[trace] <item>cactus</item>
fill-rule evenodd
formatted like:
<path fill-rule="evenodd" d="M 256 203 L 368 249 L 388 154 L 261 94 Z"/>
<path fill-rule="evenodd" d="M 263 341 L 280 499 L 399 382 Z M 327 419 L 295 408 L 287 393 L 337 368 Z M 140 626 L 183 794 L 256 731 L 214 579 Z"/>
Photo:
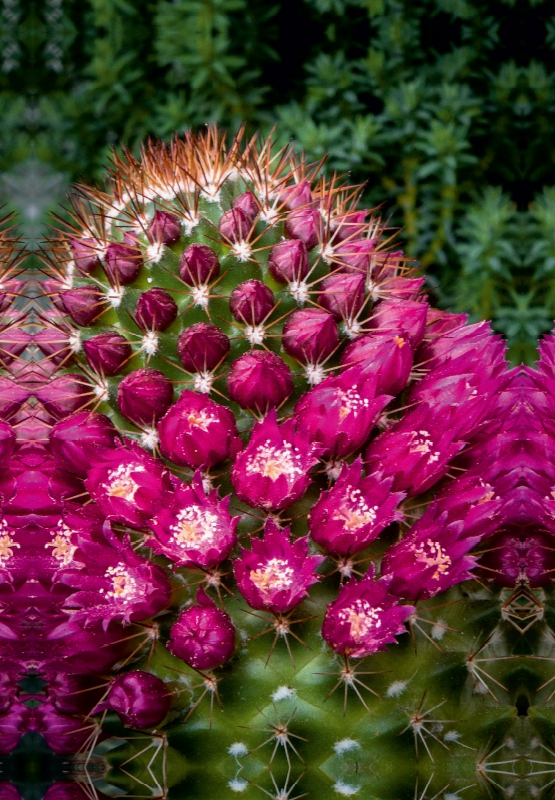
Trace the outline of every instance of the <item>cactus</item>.
<path fill-rule="evenodd" d="M 19 352 L 31 354 L 17 374 L 26 395 L 7 416 L 3 461 L 14 484 L 3 505 L 11 598 L 1 652 L 7 674 L 40 676 L 40 688 L 14 692 L 5 713 L 6 754 L 20 742 L 22 731 L 40 732 L 52 753 L 68 756 L 76 783 L 54 782 L 45 797 L 264 797 L 480 798 L 490 788 L 512 797 L 544 796 L 551 783 L 553 721 L 549 706 L 539 706 L 552 692 L 549 587 L 553 570 L 552 389 L 554 344 L 546 339 L 538 369 L 509 369 L 504 344 L 487 326 L 431 307 L 418 277 L 377 212 L 360 208 L 361 187 L 318 177 L 319 168 L 268 142 L 232 140 L 211 127 L 203 134 L 146 146 L 140 159 L 115 157 L 105 190 L 79 186 L 72 198 L 73 218 L 48 244 L 41 299 L 31 297 L 33 325 Z M 18 656 L 10 639 L 38 564 L 45 597 L 35 613 L 43 628 Z M 514 769 L 526 757 L 529 771 Z"/>

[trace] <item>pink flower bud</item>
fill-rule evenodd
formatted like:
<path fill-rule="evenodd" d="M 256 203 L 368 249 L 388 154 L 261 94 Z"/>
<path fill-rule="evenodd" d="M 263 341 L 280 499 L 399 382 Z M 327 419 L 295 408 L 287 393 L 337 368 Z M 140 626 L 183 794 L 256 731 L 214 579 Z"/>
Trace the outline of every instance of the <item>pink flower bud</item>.
<path fill-rule="evenodd" d="M 427 302 L 418 302 L 407 300 L 385 300 L 376 305 L 368 322 L 368 327 L 408 338 L 413 348 L 417 347 L 424 336 L 428 306 Z"/>
<path fill-rule="evenodd" d="M 357 237 L 363 236 L 367 227 L 365 220 L 368 214 L 367 210 L 349 212 L 343 215 L 331 218 L 331 224 L 334 242 L 341 242 L 347 239 L 351 241 Z"/>
<path fill-rule="evenodd" d="M 212 669 L 221 665 L 232 656 L 235 646 L 235 630 L 228 614 L 224 611 L 217 608 L 213 602 L 201 588 L 197 593 L 197 606 L 192 606 L 181 612 L 170 633 L 170 640 L 167 646 L 171 653 L 184 661 L 196 670 Z"/>
<path fill-rule="evenodd" d="M 164 211 L 156 210 L 148 229 L 149 240 L 169 246 L 175 244 L 180 239 L 181 233 L 181 229 L 178 218 L 172 214 Z"/>
<path fill-rule="evenodd" d="M 272 311 L 275 305 L 275 301 L 273 293 L 269 287 L 257 280 L 249 280 L 238 285 L 231 294 L 229 302 L 231 313 L 236 320 L 247 325 L 256 326 L 261 324 L 269 315 Z"/>
<path fill-rule="evenodd" d="M 52 454 L 60 467 L 85 478 L 90 465 L 95 463 L 101 451 L 114 447 L 118 439 L 118 434 L 113 424 L 109 418 L 101 414 L 84 411 L 68 417 L 54 425 L 50 432 L 49 441 Z"/>
<path fill-rule="evenodd" d="M 6 781 L 0 781 L 0 797 L 3 800 L 23 800 L 19 792 L 14 785 Z M 80 799 L 81 800 L 85 800 L 84 794 Z M 49 800 L 57 800 L 54 797 Z M 65 798 L 59 798 L 59 800 L 65 800 Z"/>
<path fill-rule="evenodd" d="M 231 242 L 237 242 L 247 240 L 253 226 L 253 218 L 241 208 L 237 207 L 223 213 L 219 221 L 218 227 L 221 235 L 227 240 Z"/>
<path fill-rule="evenodd" d="M 371 335 L 365 335 L 358 337 L 348 344 L 341 357 L 341 364 L 347 368 L 358 365 L 377 375 L 376 393 L 380 394 L 397 395 L 404 389 L 409 380 L 413 363 L 413 351 L 408 339 L 398 335 L 376 333 Z"/>
<path fill-rule="evenodd" d="M 29 398 L 30 394 L 30 390 L 21 384 L 21 382 L 16 382 L 5 376 L 0 375 L 0 418 L 5 419 L 11 418 Z"/>
<path fill-rule="evenodd" d="M 104 515 L 134 527 L 143 527 L 156 512 L 164 492 L 171 491 L 170 476 L 161 461 L 152 457 L 132 442 L 128 447 L 119 446 L 99 454 L 92 468 L 88 470 L 85 486 L 95 501 Z"/>
<path fill-rule="evenodd" d="M 255 197 L 249 190 L 236 198 L 232 204 L 233 209 L 241 209 L 251 221 L 254 221 L 258 215 L 260 210 Z"/>
<path fill-rule="evenodd" d="M 179 272 L 182 281 L 189 286 L 199 286 L 210 283 L 218 277 L 220 270 L 220 266 L 218 258 L 216 254 L 210 247 L 200 244 L 191 244 L 183 253 L 180 259 L 179 266 Z"/>
<path fill-rule="evenodd" d="M 177 317 L 178 312 L 178 308 L 172 297 L 165 290 L 158 288 L 154 288 L 142 293 L 137 302 L 135 309 L 135 320 L 138 326 L 144 331 L 163 331 L 171 325 Z"/>
<path fill-rule="evenodd" d="M 341 243 L 334 248 L 333 259 L 338 262 L 341 266 L 342 271 L 349 272 L 357 272 L 366 277 L 371 273 L 372 261 L 372 257 L 377 241 L 376 239 L 366 239 L 350 239 Z"/>
<path fill-rule="evenodd" d="M 178 355 L 185 369 L 192 373 L 214 370 L 230 351 L 230 340 L 215 324 L 200 322 L 187 328 L 180 334 L 177 344 Z"/>
<path fill-rule="evenodd" d="M 96 318 L 100 316 L 105 307 L 105 297 L 96 287 L 90 286 L 84 286 L 68 290 L 61 293 L 62 302 L 65 310 L 76 324 L 82 326 L 89 326 Z"/>
<path fill-rule="evenodd" d="M 172 406 L 158 424 L 161 451 L 163 455 L 174 463 L 183 466 L 207 469 L 233 455 L 241 445 L 234 416 L 230 410 L 216 403 L 205 396 L 186 390 L 181 395 L 177 403 Z"/>
<path fill-rule="evenodd" d="M 378 651 L 387 649 L 386 644 L 396 642 L 395 637 L 406 632 L 403 622 L 415 611 L 414 607 L 406 605 L 399 606 L 397 598 L 387 594 L 391 578 L 374 581 L 373 566 L 359 582 L 353 577 L 340 588 L 338 599 L 328 605 L 322 628 L 322 636 L 327 643 L 336 653 L 356 658 L 363 658 Z"/>
<path fill-rule="evenodd" d="M 300 240 L 305 244 L 308 250 L 314 248 L 322 238 L 323 232 L 323 221 L 319 211 L 310 209 L 303 209 L 290 212 L 287 216 L 285 222 L 285 233 L 288 238 Z"/>
<path fill-rule="evenodd" d="M 289 210 L 293 210 L 300 207 L 307 207 L 313 204 L 313 199 L 310 187 L 310 182 L 306 180 L 299 183 L 280 188 L 278 195 L 278 202 Z"/>
<path fill-rule="evenodd" d="M 89 275 L 100 263 L 97 250 L 98 245 L 94 239 L 90 238 L 84 238 L 80 239 L 70 239 L 70 246 L 74 262 L 77 269 L 82 275 Z"/>
<path fill-rule="evenodd" d="M 376 377 L 358 366 L 346 371 L 336 377 L 330 376 L 301 397 L 295 408 L 295 421 L 298 429 L 311 441 L 321 446 L 323 456 L 334 459 L 344 457 L 360 448 L 367 441 L 381 411 L 393 397 L 385 395 L 376 396 Z"/>
<path fill-rule="evenodd" d="M 118 386 L 117 397 L 118 405 L 122 414 L 128 419 L 137 425 L 153 425 L 161 419 L 172 404 L 173 396 L 173 386 L 171 381 L 162 373 L 154 369 L 147 368 L 137 370 L 126 376 Z"/>
<path fill-rule="evenodd" d="M 229 511 L 230 497 L 218 501 L 218 493 L 215 489 L 207 495 L 203 489 L 201 473 L 197 470 L 192 485 L 181 484 L 149 523 L 155 535 L 147 540 L 147 544 L 157 552 L 166 556 L 178 566 L 197 566 L 203 569 L 212 569 L 228 557 L 237 542 L 236 529 L 239 517 L 231 518 Z"/>
<path fill-rule="evenodd" d="M 280 405 L 293 392 L 293 386 L 290 369 L 280 357 L 273 353 L 265 350 L 253 350 L 246 353 L 233 363 L 228 374 L 227 385 L 229 396 L 243 408 L 265 412 L 269 409 Z"/>
<path fill-rule="evenodd" d="M 251 550 L 242 549 L 240 557 L 234 561 L 234 572 L 239 590 L 251 608 L 270 611 L 277 614 L 288 613 L 301 602 L 308 593 L 307 588 L 319 580 L 314 571 L 324 559 L 323 555 L 308 556 L 308 537 L 298 538 L 292 545 L 289 526 L 280 530 L 272 519 L 268 519 L 265 525 L 263 541 L 251 536 Z"/>
<path fill-rule="evenodd" d="M 320 285 L 320 293 L 318 297 L 318 302 L 321 307 L 332 313 L 335 319 L 349 321 L 354 320 L 364 305 L 364 290 L 365 278 L 363 274 L 357 272 L 353 273 L 335 273 L 323 279 Z"/>
<path fill-rule="evenodd" d="M 272 409 L 261 423 L 256 423 L 247 447 L 237 455 L 232 471 L 232 483 L 239 499 L 251 506 L 270 511 L 286 508 L 302 496 L 310 484 L 309 471 L 317 462 L 320 449 L 309 442 L 308 438 L 301 433 L 294 433 L 294 420 L 289 420 L 278 427 L 276 412 Z"/>
<path fill-rule="evenodd" d="M 40 401 L 47 412 L 57 419 L 61 419 L 70 415 L 85 407 L 93 399 L 93 389 L 84 376 L 79 374 L 65 374 L 51 380 L 35 391 L 36 398 Z M 0 382 L 0 392 L 2 391 Z"/>
<path fill-rule="evenodd" d="M 112 243 L 107 247 L 105 258 L 105 270 L 108 277 L 116 286 L 124 286 L 134 282 L 138 276 L 143 262 L 142 254 L 139 248 L 128 244 L 116 243 Z"/>
<path fill-rule="evenodd" d="M 316 364 L 327 359 L 332 354 L 339 344 L 337 328 L 333 315 L 326 311 L 314 308 L 308 308 L 296 311 L 289 317 L 284 327 L 282 342 L 284 349 L 288 354 L 304 364 Z"/>
<path fill-rule="evenodd" d="M 112 710 L 116 712 L 124 725 L 133 728 L 155 728 L 163 721 L 169 711 L 171 704 L 171 693 L 165 683 L 156 676 L 141 670 L 134 670 L 117 676 L 110 684 L 106 698 L 95 707 L 90 714 L 98 714 L 105 710 Z"/>
<path fill-rule="evenodd" d="M 83 346 L 88 364 L 99 376 L 112 376 L 118 373 L 132 355 L 131 345 L 123 335 L 116 332 L 108 331 L 97 335 L 83 342 Z"/>
<path fill-rule="evenodd" d="M 269 270 L 274 279 L 280 283 L 289 283 L 302 281 L 307 275 L 309 271 L 308 255 L 306 245 L 300 240 L 294 239 L 292 240 L 285 240 L 277 243 L 270 252 L 268 263 Z"/>
<path fill-rule="evenodd" d="M 343 465 L 339 478 L 331 489 L 323 493 L 312 509 L 309 516 L 309 530 L 314 541 L 330 554 L 344 557 L 359 553 L 375 540 L 384 528 L 392 522 L 402 519 L 402 514 L 397 510 L 397 506 L 405 496 L 403 492 L 391 492 L 392 478 L 384 479 L 380 474 L 374 474 L 362 479 L 362 463 L 360 457 L 350 466 Z"/>

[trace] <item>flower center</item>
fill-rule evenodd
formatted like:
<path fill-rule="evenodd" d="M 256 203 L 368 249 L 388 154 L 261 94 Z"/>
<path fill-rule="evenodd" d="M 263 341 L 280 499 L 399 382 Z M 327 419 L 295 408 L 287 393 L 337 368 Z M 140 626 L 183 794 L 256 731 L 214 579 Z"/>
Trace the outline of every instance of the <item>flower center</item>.
<path fill-rule="evenodd" d="M 378 613 L 382 611 L 382 607 L 372 607 L 368 601 L 363 599 L 358 599 L 350 606 L 341 610 L 338 614 L 339 619 L 348 624 L 351 638 L 358 644 L 366 641 L 369 634 L 381 627 L 381 620 Z"/>
<path fill-rule="evenodd" d="M 108 496 L 117 497 L 121 498 L 129 502 L 133 502 L 139 486 L 131 476 L 131 473 L 137 473 L 146 471 L 143 465 L 124 465 L 122 464 L 108 474 L 108 483 L 103 485 L 107 490 Z"/>
<path fill-rule="evenodd" d="M 52 555 L 56 560 L 60 562 L 61 566 L 68 566 L 72 561 L 77 547 L 71 544 L 70 538 L 72 531 L 61 520 L 58 524 L 58 531 L 51 531 L 54 536 L 53 541 L 45 544 L 46 548 L 53 548 Z"/>
<path fill-rule="evenodd" d="M 370 507 L 363 498 L 360 490 L 349 486 L 346 491 L 346 499 L 351 502 L 351 506 L 344 502 L 340 506 L 334 513 L 332 519 L 342 521 L 344 529 L 348 531 L 354 531 L 358 530 L 366 525 L 374 523 L 377 516 L 378 506 Z"/>
<path fill-rule="evenodd" d="M 198 428 L 205 432 L 207 431 L 210 424 L 217 421 L 215 415 L 208 413 L 205 409 L 200 411 L 190 411 L 187 417 L 187 421 L 190 426 L 194 428 Z"/>
<path fill-rule="evenodd" d="M 346 391 L 338 390 L 338 397 L 340 402 L 339 415 L 339 420 L 341 422 L 352 413 L 355 419 L 360 411 L 369 407 L 369 402 L 368 398 L 362 398 L 354 385 L 351 388 Z"/>
<path fill-rule="evenodd" d="M 425 564 L 429 567 L 438 567 L 432 577 L 434 580 L 439 580 L 440 576 L 447 573 L 452 562 L 451 559 L 438 543 L 428 538 L 426 544 L 414 550 L 415 555 L 418 561 Z"/>
<path fill-rule="evenodd" d="M 179 545 L 186 549 L 193 548 L 205 552 L 213 545 L 218 531 L 218 516 L 212 512 L 197 505 L 193 505 L 181 510 L 176 516 L 178 522 L 170 528 L 172 532 L 172 539 Z"/>
<path fill-rule="evenodd" d="M 105 592 L 101 588 L 100 593 L 105 595 L 106 599 L 113 599 L 128 603 L 134 600 L 141 592 L 141 588 L 138 584 L 137 580 L 132 576 L 130 571 L 121 561 L 117 566 L 109 567 L 105 573 L 105 577 L 111 579 L 112 583 L 112 589 Z"/>
<path fill-rule="evenodd" d="M 413 431 L 411 434 L 411 443 L 408 452 L 425 454 L 430 453 L 427 463 L 433 463 L 439 459 L 439 450 L 432 454 L 431 451 L 433 444 L 432 440 L 428 438 L 429 436 L 429 432 L 425 430 L 417 431 Z"/>
<path fill-rule="evenodd" d="M 0 530 L 2 533 L 0 536 L 0 565 L 4 566 L 4 563 L 13 557 L 13 548 L 20 548 L 20 544 L 16 542 L 12 539 L 7 531 L 7 524 L 4 519 L 0 525 Z"/>
<path fill-rule="evenodd" d="M 250 579 L 262 594 L 265 600 L 270 600 L 272 591 L 279 591 L 287 589 L 293 584 L 294 576 L 294 570 L 289 565 L 288 561 L 283 559 L 273 558 L 268 561 L 266 565 L 250 572 Z"/>
<path fill-rule="evenodd" d="M 303 475 L 304 472 L 301 466 L 301 457 L 300 452 L 289 443 L 285 443 L 281 449 L 274 447 L 270 444 L 270 440 L 267 440 L 264 445 L 260 446 L 249 460 L 246 469 L 248 475 L 255 474 L 260 474 L 264 477 L 269 477 L 272 481 L 276 481 L 280 476 L 284 475 L 288 478 L 293 478 L 297 475 Z"/>

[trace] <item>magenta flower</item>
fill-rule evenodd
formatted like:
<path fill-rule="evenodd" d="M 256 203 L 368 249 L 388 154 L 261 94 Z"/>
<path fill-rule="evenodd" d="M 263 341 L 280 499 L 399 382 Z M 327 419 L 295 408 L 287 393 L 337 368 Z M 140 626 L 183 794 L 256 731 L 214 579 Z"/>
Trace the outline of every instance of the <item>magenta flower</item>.
<path fill-rule="evenodd" d="M 128 537 L 120 540 L 112 534 L 109 523 L 103 525 L 103 539 L 97 534 L 94 539 L 77 534 L 71 540 L 78 547 L 73 561 L 82 564 L 81 568 L 60 569 L 56 576 L 57 583 L 76 589 L 64 602 L 64 608 L 71 611 L 72 620 L 87 627 L 96 622 L 102 622 L 102 627 L 105 631 L 113 620 L 119 620 L 125 623 L 147 620 L 168 606 L 171 594 L 169 582 L 163 569 L 136 554 Z"/>
<path fill-rule="evenodd" d="M 405 495 L 401 492 L 390 492 L 392 478 L 383 479 L 379 473 L 362 478 L 362 462 L 359 456 L 351 466 L 344 464 L 338 480 L 330 490 L 323 492 L 311 511 L 309 517 L 309 530 L 313 540 L 328 553 L 338 556 L 349 556 L 361 551 L 374 541 L 382 530 L 392 522 L 402 519 L 402 513 L 396 508 Z"/>
<path fill-rule="evenodd" d="M 173 394 L 173 384 L 164 374 L 157 370 L 149 368 L 134 371 L 125 377 L 118 386 L 117 395 L 118 405 L 122 414 L 139 427 L 143 425 L 152 425 L 161 419 L 172 404 Z"/>
<path fill-rule="evenodd" d="M 304 434 L 294 431 L 295 420 L 289 420 L 278 426 L 276 412 L 272 409 L 261 423 L 256 423 L 247 447 L 236 457 L 231 476 L 234 488 L 239 498 L 249 505 L 269 511 L 276 511 L 287 507 L 302 496 L 310 484 L 309 471 L 317 462 L 321 449 L 316 445 L 312 444 Z"/>
<path fill-rule="evenodd" d="M 480 536 L 465 536 L 463 520 L 449 522 L 447 510 L 440 514 L 435 502 L 428 508 L 423 516 L 402 539 L 386 551 L 381 567 L 382 575 L 391 577 L 390 591 L 397 596 L 412 600 L 426 599 L 446 590 L 459 583 L 472 577 L 469 571 L 476 564 L 476 558 L 466 555 L 480 540 Z"/>
<path fill-rule="evenodd" d="M 264 350 L 251 350 L 232 363 L 228 376 L 227 385 L 230 398 L 242 407 L 264 413 L 282 404 L 293 391 L 293 384 L 289 367 L 281 358 L 272 352 Z"/>
<path fill-rule="evenodd" d="M 32 729 L 32 723 L 33 711 L 17 699 L 6 712 L 0 714 L 0 754 L 4 755 L 10 753 L 19 743 L 23 734 Z"/>
<path fill-rule="evenodd" d="M 164 457 L 179 465 L 207 469 L 235 454 L 241 446 L 234 416 L 230 410 L 216 403 L 205 396 L 189 391 L 184 391 L 177 402 L 168 411 L 158 424 L 161 451 Z"/>
<path fill-rule="evenodd" d="M 49 437 L 50 448 L 53 456 L 59 466 L 82 477 L 86 476 L 88 470 L 104 450 L 114 448 L 119 438 L 117 431 L 109 418 L 104 415 L 85 411 L 72 415 L 57 423 L 51 430 Z"/>
<path fill-rule="evenodd" d="M 142 670 L 134 670 L 117 676 L 111 683 L 108 689 L 107 696 L 90 713 L 97 714 L 105 710 L 112 710 L 116 712 L 124 725 L 133 728 L 155 728 L 164 720 L 171 706 L 171 693 L 165 683 L 156 676 Z"/>
<path fill-rule="evenodd" d="M 237 542 L 236 529 L 239 517 L 231 517 L 229 511 L 230 497 L 218 500 L 218 492 L 216 488 L 207 495 L 204 491 L 201 474 L 197 471 L 191 485 L 180 484 L 173 495 L 167 497 L 163 506 L 149 524 L 155 535 L 147 540 L 147 545 L 153 548 L 157 553 L 165 555 L 178 566 L 198 566 L 205 569 L 211 569 L 228 557 Z"/>
<path fill-rule="evenodd" d="M 177 348 L 179 357 L 186 370 L 193 373 L 213 370 L 225 357 L 230 349 L 230 340 L 218 327 L 210 323 L 199 322 L 185 329 L 178 338 Z"/>
<path fill-rule="evenodd" d="M 14 452 L 16 443 L 16 434 L 12 426 L 0 419 L 0 464 L 5 466 Z"/>
<path fill-rule="evenodd" d="M 240 557 L 234 561 L 234 572 L 239 590 L 251 608 L 269 611 L 276 614 L 284 614 L 289 612 L 299 604 L 308 593 L 308 587 L 319 581 L 315 571 L 325 557 L 317 555 L 308 556 L 308 537 L 302 537 L 291 543 L 289 526 L 281 530 L 271 518 L 266 520 L 263 540 L 251 536 L 251 550 L 242 549 Z"/>
<path fill-rule="evenodd" d="M 376 396 L 376 377 L 369 371 L 365 372 L 359 365 L 336 376 L 330 376 L 301 397 L 295 408 L 295 420 L 298 430 L 303 432 L 311 441 L 322 445 L 322 454 L 328 458 L 340 458 L 352 453 L 365 443 L 381 411 L 393 397 L 385 395 Z"/>
<path fill-rule="evenodd" d="M 178 312 L 178 308 L 174 300 L 167 292 L 160 288 L 156 287 L 142 293 L 137 302 L 135 309 L 135 320 L 138 326 L 144 331 L 163 331 L 171 325 L 177 317 Z"/>
<path fill-rule="evenodd" d="M 172 488 L 170 475 L 161 461 L 150 456 L 136 444 L 131 443 L 127 446 L 119 446 L 115 449 L 105 451 L 99 455 L 96 465 L 89 470 L 85 484 L 91 496 L 106 516 L 133 527 L 143 527 L 155 513 L 164 493 Z"/>
<path fill-rule="evenodd" d="M 413 352 L 409 340 L 402 336 L 385 333 L 376 333 L 358 337 L 348 344 L 341 357 L 341 364 L 347 368 L 357 365 L 364 367 L 376 375 L 377 379 L 376 393 L 396 396 L 404 389 L 409 380 L 413 363 Z"/>
<path fill-rule="evenodd" d="M 373 566 L 359 582 L 353 577 L 341 587 L 338 599 L 328 605 L 322 628 L 322 636 L 327 643 L 336 653 L 356 658 L 363 658 L 386 648 L 386 644 L 396 642 L 395 637 L 405 632 L 404 622 L 415 610 L 413 606 L 398 605 L 398 599 L 387 593 L 391 580 L 382 578 L 375 582 Z"/>
<path fill-rule="evenodd" d="M 215 606 L 214 602 L 207 596 L 203 589 L 199 589 L 196 598 L 198 605 L 190 607 L 182 611 L 170 631 L 170 640 L 167 645 L 169 651 L 176 657 L 181 659 L 196 670 L 212 669 L 221 665 L 231 657 L 235 648 L 235 630 L 228 614 Z"/>
<path fill-rule="evenodd" d="M 370 443 L 365 451 L 364 458 L 368 472 L 380 471 L 385 477 L 394 475 L 393 491 L 406 491 L 409 497 L 423 492 L 439 481 L 448 470 L 451 459 L 463 448 L 465 443 L 456 440 L 456 432 L 449 429 L 444 418 L 437 418 L 429 405 L 422 403 Z"/>

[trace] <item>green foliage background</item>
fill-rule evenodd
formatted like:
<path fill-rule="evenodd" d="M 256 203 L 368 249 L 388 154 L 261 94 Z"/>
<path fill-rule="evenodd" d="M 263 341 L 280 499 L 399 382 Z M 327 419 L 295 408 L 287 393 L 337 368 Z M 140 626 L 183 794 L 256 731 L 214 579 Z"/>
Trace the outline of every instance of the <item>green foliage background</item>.
<path fill-rule="evenodd" d="M 534 360 L 536 338 L 551 327 L 555 304 L 555 10 L 550 0 L 41 0 L 0 0 L 0 194 L 20 211 L 29 237 L 40 235 L 39 224 L 62 197 L 70 180 L 100 178 L 111 148 L 126 142 L 135 149 L 149 133 L 168 138 L 172 132 L 216 120 L 233 131 L 244 120 L 251 132 L 276 128 L 283 142 L 293 136 L 314 160 L 329 152 L 327 169 L 350 173 L 353 181 L 367 181 L 367 203 L 384 205 L 384 212 L 399 227 L 408 252 L 424 266 L 441 305 L 468 312 L 473 319 L 492 318 L 497 329 L 509 336 L 514 360 Z"/>

